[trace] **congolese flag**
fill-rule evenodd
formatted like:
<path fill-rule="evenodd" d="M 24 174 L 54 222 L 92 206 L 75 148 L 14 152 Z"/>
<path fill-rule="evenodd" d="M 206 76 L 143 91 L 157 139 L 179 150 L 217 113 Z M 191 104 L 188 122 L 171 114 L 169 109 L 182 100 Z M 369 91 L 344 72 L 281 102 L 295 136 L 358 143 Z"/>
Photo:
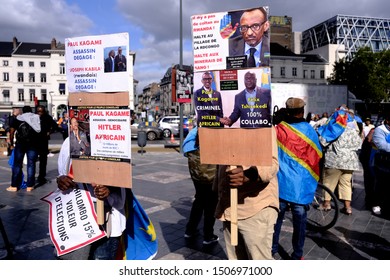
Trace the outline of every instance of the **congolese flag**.
<path fill-rule="evenodd" d="M 307 204 L 312 202 L 314 193 L 320 176 L 320 169 L 319 162 L 322 157 L 322 151 L 317 134 L 313 128 L 306 122 L 302 122 L 290 124 L 283 121 L 276 126 L 278 146 L 279 166 L 278 178 L 279 186 L 279 198 L 299 204 Z"/>
<path fill-rule="evenodd" d="M 123 233 L 121 243 L 118 252 L 117 259 L 128 260 L 145 260 L 152 259 L 157 254 L 158 244 L 156 233 L 153 224 L 136 198 L 130 189 L 126 189 L 126 215 L 127 219 L 125 231 Z"/>
<path fill-rule="evenodd" d="M 324 138 L 327 142 L 331 142 L 337 139 L 344 131 L 347 125 L 347 122 L 353 120 L 351 116 L 345 111 L 341 109 L 342 110 L 335 111 L 328 120 L 326 124 L 318 128 L 318 132 L 320 136 Z"/>

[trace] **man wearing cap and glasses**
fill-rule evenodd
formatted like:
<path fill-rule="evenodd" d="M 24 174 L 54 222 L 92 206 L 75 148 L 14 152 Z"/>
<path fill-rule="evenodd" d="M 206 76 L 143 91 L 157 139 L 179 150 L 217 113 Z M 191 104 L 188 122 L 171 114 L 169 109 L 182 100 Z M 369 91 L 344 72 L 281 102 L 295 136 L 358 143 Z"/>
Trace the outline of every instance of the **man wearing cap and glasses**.
<path fill-rule="evenodd" d="M 240 19 L 240 23 L 239 28 L 241 35 L 230 39 L 229 44 L 229 55 L 230 57 L 247 55 L 247 67 L 252 67 L 269 66 L 270 58 L 270 53 L 268 31 L 270 24 L 267 18 L 267 11 L 262 7 L 248 10 L 243 13 Z"/>

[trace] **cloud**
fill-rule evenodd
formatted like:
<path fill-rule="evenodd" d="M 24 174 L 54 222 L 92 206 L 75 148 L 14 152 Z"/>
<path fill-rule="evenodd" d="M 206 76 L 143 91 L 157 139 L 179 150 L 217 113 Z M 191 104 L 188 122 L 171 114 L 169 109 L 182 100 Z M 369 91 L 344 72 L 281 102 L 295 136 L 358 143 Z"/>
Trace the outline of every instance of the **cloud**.
<path fill-rule="evenodd" d="M 152 82 L 159 82 L 168 68 L 173 64 L 178 64 L 180 59 L 179 46 L 179 0 L 96 0 L 92 1 L 82 0 L 3 0 L 0 11 L 1 41 L 11 41 L 15 35 L 19 41 L 50 43 L 53 37 L 60 41 L 70 37 L 104 34 L 122 32 L 129 32 L 131 50 L 136 52 L 136 60 L 134 70 L 134 78 L 140 81 L 138 92 L 142 91 L 142 87 Z M 190 17 L 194 15 L 245 9 L 263 5 L 270 7 L 270 15 L 281 16 L 286 15 L 292 17 L 293 23 L 293 31 L 303 31 L 338 14 L 389 18 L 390 0 L 358 0 L 350 1 L 330 0 L 326 1 L 320 0 L 303 1 L 299 0 L 239 0 L 206 0 L 198 1 L 182 0 L 183 8 L 183 33 L 184 43 L 183 63 L 188 65 L 193 63 L 192 53 Z"/>
<path fill-rule="evenodd" d="M 63 0 L 8 0 L 2 2 L 2 6 L 0 10 L 0 25 L 2 28 L 1 41 L 11 41 L 14 36 L 20 41 L 46 43 L 50 43 L 52 38 L 55 37 L 57 41 L 61 41 L 70 36 L 78 36 L 87 33 L 89 28 L 93 27 L 93 23 L 88 17 L 87 18 L 77 6 L 68 4 Z"/>
<path fill-rule="evenodd" d="M 154 68 L 152 72 L 156 75 L 154 81 L 158 82 L 163 76 L 168 67 L 179 62 L 179 0 L 174 0 L 117 0 L 117 9 L 123 13 L 124 17 L 143 30 L 143 37 L 140 42 L 139 49 L 134 50 L 138 53 L 135 68 L 136 77 L 140 80 L 139 91 L 142 91 L 142 81 L 144 77 L 152 78 L 152 73 L 144 73 L 148 67 L 161 67 L 160 72 Z M 286 15 L 293 18 L 293 31 L 303 31 L 338 14 L 377 17 L 387 17 L 390 9 L 390 1 L 384 0 L 354 0 L 352 5 L 349 1 L 329 0 L 325 2 L 321 0 L 303 1 L 267 0 L 263 1 L 253 0 L 224 0 L 222 5 L 220 1 L 211 0 L 193 1 L 183 0 L 183 36 L 185 46 L 191 46 L 191 30 L 190 17 L 193 15 L 244 9 L 259 6 L 270 6 L 270 15 L 281 16 Z M 185 47 L 183 57 L 184 64 L 193 64 L 191 47 Z M 153 80 L 148 80 L 147 84 Z"/>

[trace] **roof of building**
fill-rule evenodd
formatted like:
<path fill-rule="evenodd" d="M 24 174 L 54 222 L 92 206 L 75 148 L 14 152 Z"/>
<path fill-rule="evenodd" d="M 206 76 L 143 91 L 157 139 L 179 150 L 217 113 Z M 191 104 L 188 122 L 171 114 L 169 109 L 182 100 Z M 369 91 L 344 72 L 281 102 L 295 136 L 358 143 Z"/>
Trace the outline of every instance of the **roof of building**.
<path fill-rule="evenodd" d="M 13 50 L 13 43 L 11 42 L 0 42 L 0 56 L 9 56 L 9 58 L 12 54 Z"/>
<path fill-rule="evenodd" d="M 15 51 L 14 54 L 19 55 L 37 55 L 48 56 L 51 54 L 47 51 L 51 49 L 51 44 L 36 43 L 32 43 L 22 42 L 19 46 Z"/>
<path fill-rule="evenodd" d="M 272 58 L 272 56 L 292 56 L 301 57 L 301 56 L 296 54 L 290 50 L 284 47 L 278 43 L 272 42 L 270 44 L 271 60 Z"/>
<path fill-rule="evenodd" d="M 305 57 L 303 61 L 305 63 L 325 63 L 328 61 L 320 55 L 318 54 L 303 54 L 305 55 L 300 55 Z"/>

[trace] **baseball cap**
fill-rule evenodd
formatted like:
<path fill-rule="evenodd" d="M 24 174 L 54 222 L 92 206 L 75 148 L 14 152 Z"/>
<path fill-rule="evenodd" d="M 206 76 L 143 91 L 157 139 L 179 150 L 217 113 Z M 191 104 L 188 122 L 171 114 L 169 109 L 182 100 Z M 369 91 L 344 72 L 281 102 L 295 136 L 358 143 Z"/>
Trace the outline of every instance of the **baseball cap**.
<path fill-rule="evenodd" d="M 306 104 L 302 99 L 298 98 L 295 98 L 291 97 L 287 99 L 286 104 L 286 108 L 291 109 L 303 108 Z"/>

